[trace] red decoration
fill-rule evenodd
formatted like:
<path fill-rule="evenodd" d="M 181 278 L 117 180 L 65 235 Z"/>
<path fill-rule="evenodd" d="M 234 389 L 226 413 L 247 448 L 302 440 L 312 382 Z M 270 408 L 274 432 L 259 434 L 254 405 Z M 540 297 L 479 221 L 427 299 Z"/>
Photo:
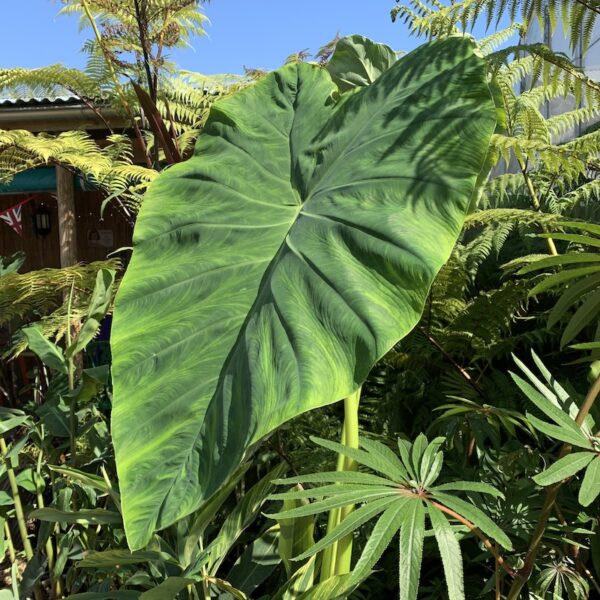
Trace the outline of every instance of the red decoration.
<path fill-rule="evenodd" d="M 19 203 L 1 212 L 0 213 L 0 219 L 7 223 L 20 237 L 22 234 L 22 206 L 32 200 L 35 196 L 30 196 Z"/>

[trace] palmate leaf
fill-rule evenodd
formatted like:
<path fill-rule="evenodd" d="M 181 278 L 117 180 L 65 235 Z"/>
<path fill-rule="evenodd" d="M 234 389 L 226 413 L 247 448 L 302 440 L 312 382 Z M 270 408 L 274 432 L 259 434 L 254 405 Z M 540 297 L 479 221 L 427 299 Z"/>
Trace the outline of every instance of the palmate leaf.
<path fill-rule="evenodd" d="M 481 510 L 473 505 L 457 497 L 436 490 L 432 490 L 432 497 L 462 516 L 467 519 L 484 533 L 494 539 L 506 549 L 512 550 L 512 543 L 508 537 L 496 523 Z"/>
<path fill-rule="evenodd" d="M 357 472 L 334 473 L 316 474 L 277 480 L 278 486 L 310 482 L 325 484 L 312 490 L 298 490 L 272 495 L 270 499 L 306 501 L 309 497 L 318 498 L 315 502 L 288 511 L 284 502 L 283 511 L 269 516 L 279 521 L 295 517 L 303 517 L 345 504 L 358 504 L 357 508 L 312 546 L 294 559 L 299 560 L 312 559 L 332 544 L 353 533 L 370 520 L 378 519 L 345 588 L 346 596 L 366 578 L 395 534 L 400 531 L 400 598 L 409 600 L 416 599 L 425 534 L 425 517 L 427 513 L 442 556 L 450 597 L 456 600 L 464 599 L 464 590 L 460 549 L 455 531 L 441 511 L 446 510 L 462 523 L 464 518 L 506 547 L 511 547 L 509 538 L 487 515 L 475 506 L 444 492 L 450 491 L 484 493 L 497 497 L 504 497 L 498 490 L 482 482 L 460 481 L 429 487 L 421 480 L 397 482 L 391 474 L 387 480 L 379 476 L 369 479 L 370 474 Z M 349 448 L 340 444 L 315 440 L 320 444 L 340 453 L 355 457 L 356 461 L 366 466 L 365 460 L 370 463 L 369 467 L 377 470 L 381 469 L 382 462 L 373 462 L 372 455 L 379 456 L 381 448 L 385 448 L 384 457 L 392 463 L 398 460 L 385 445 L 369 440 L 370 453 Z M 438 451 L 445 438 L 436 438 L 430 443 L 424 435 L 419 435 L 416 445 L 402 439 L 405 465 L 410 464 L 413 454 L 422 470 L 426 457 L 436 456 L 443 461 L 443 453 Z M 424 469 L 425 482 L 431 475 L 435 459 L 430 469 Z M 444 504 L 446 508 L 434 503 L 433 498 Z"/>
<path fill-rule="evenodd" d="M 311 441 L 323 447 L 343 455 L 371 469 L 387 476 L 389 480 L 404 481 L 408 479 L 407 474 L 397 457 L 383 449 L 387 448 L 383 444 L 364 439 L 360 439 L 360 444 L 364 449 L 352 448 L 339 443 L 311 436 Z"/>
<path fill-rule="evenodd" d="M 241 92 L 214 104 L 192 159 L 166 170 L 151 186 L 137 222 L 132 260 L 117 295 L 112 333 L 114 398 L 112 428 L 128 543 L 132 549 L 144 547 L 153 532 L 190 513 L 217 490 L 243 458 L 250 446 L 297 414 L 343 399 L 362 384 L 373 364 L 418 322 L 432 279 L 449 256 L 476 188 L 495 122 L 495 111 L 486 81 L 485 66 L 467 37 L 433 41 L 399 60 L 374 82 L 336 104 L 336 87 L 326 70 L 304 63 L 289 64 Z"/>
<path fill-rule="evenodd" d="M 547 397 L 538 391 L 526 381 L 514 374 L 510 373 L 512 379 L 531 402 L 548 417 L 554 421 L 558 426 L 563 428 L 573 435 L 577 436 L 581 433 L 581 429 L 573 419 L 565 412 L 564 412 Z M 518 361 L 516 361 L 519 366 L 523 365 Z"/>

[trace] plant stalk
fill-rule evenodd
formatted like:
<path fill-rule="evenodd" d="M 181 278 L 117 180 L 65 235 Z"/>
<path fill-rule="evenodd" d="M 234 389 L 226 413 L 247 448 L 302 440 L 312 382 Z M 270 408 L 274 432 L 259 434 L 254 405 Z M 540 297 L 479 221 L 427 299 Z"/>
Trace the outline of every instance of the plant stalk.
<path fill-rule="evenodd" d="M 5 464 L 10 486 L 15 509 L 15 513 L 22 542 L 26 557 L 28 561 L 32 559 L 34 553 L 27 532 L 27 528 L 26 521 L 16 478 L 14 471 L 7 456 L 8 450 L 4 438 L 0 435 L 0 452 Z"/>
<path fill-rule="evenodd" d="M 361 390 L 360 387 L 356 392 L 344 400 L 345 420 L 344 428 L 345 430 L 345 445 L 351 448 L 359 448 L 359 406 Z M 337 548 L 335 572 L 336 575 L 341 575 L 349 573 L 351 569 L 353 538 L 351 533 L 337 542 Z M 354 460 L 344 456 L 344 471 L 357 471 L 358 465 Z M 354 511 L 355 507 L 353 504 L 340 508 L 340 523 Z"/>
<path fill-rule="evenodd" d="M 495 545 L 489 540 L 481 530 L 468 520 L 458 513 L 442 504 L 429 498 L 429 502 L 436 508 L 452 517 L 464 525 L 474 534 L 479 538 L 487 549 L 495 559 L 497 565 L 501 566 L 512 578 L 515 574 L 497 550 Z"/>
<path fill-rule="evenodd" d="M 54 574 L 54 549 L 52 543 L 52 538 L 48 537 L 45 546 L 46 553 L 48 564 L 48 570 L 50 575 L 51 585 L 51 589 L 54 590 L 56 597 L 60 597 L 56 592 L 58 587 L 60 591 L 60 584 L 57 585 Z M 43 453 L 41 449 L 37 459 L 36 470 L 39 479 L 36 482 L 36 493 L 38 508 L 40 509 L 45 507 L 45 502 L 44 504 L 42 489 L 39 483 L 42 477 L 41 472 Z"/>
<path fill-rule="evenodd" d="M 320 578 L 322 582 L 334 576 L 349 573 L 351 569 L 352 547 L 352 533 L 331 545 L 323 551 L 323 555 Z M 359 448 L 359 425 L 358 416 L 361 387 L 356 392 L 344 399 L 344 421 L 342 429 L 341 443 L 352 448 Z M 353 504 L 340 508 L 331 510 L 328 518 L 327 533 L 333 531 L 354 509 Z M 357 471 L 357 466 L 355 461 L 339 454 L 336 471 Z"/>
<path fill-rule="evenodd" d="M 12 541 L 12 536 L 8 522 L 8 520 L 4 520 L 4 531 L 8 548 L 9 558 L 13 564 L 16 560 L 16 552 L 14 546 L 13 539 Z"/>
<path fill-rule="evenodd" d="M 154 168 L 148 155 L 146 143 L 137 123 L 133 112 L 130 107 L 123 89 L 120 83 L 111 58 L 105 46 L 92 13 L 88 5 L 87 0 L 80 0 L 87 18 L 89 21 L 95 37 L 104 57 L 110 72 L 118 96 L 128 116 L 131 120 L 136 136 L 143 148 L 148 168 Z"/>
<path fill-rule="evenodd" d="M 520 569 L 515 578 L 507 597 L 507 600 L 517 600 L 523 588 L 531 576 L 535 562 L 547 524 L 549 518 L 551 514 L 560 489 L 562 485 L 562 481 L 550 486 L 546 490 L 546 497 L 535 529 L 533 533 L 525 559 L 524 566 Z M 580 427 L 587 417 L 600 392 L 600 377 L 598 377 L 589 390 L 579 411 L 575 420 Z M 572 450 L 571 444 L 564 444 L 559 455 L 559 459 L 569 454 Z"/>
<path fill-rule="evenodd" d="M 529 193 L 532 205 L 536 211 L 541 211 L 541 204 L 531 178 L 527 170 L 527 165 L 521 159 L 517 159 L 527 188 Z M 555 244 L 553 238 L 546 238 L 549 255 L 557 256 L 558 252 Z M 544 226 L 543 229 L 545 231 Z"/>
<path fill-rule="evenodd" d="M 71 396 L 69 408 L 69 429 L 70 445 L 71 461 L 74 466 L 76 460 L 76 445 L 77 429 L 76 400 Z M 71 346 L 72 339 L 71 330 L 71 322 L 72 304 L 74 289 L 74 280 L 69 295 L 67 313 L 67 324 L 66 333 L 67 349 Z M 71 393 L 74 389 L 74 381 L 75 365 L 73 357 L 69 355 L 68 362 L 68 387 Z"/>

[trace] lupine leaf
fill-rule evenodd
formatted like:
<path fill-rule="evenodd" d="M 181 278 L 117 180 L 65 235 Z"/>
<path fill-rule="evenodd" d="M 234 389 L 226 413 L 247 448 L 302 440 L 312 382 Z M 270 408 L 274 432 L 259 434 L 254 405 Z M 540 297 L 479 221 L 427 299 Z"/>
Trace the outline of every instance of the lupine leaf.
<path fill-rule="evenodd" d="M 399 567 L 400 581 L 400 600 L 416 600 L 418 592 L 425 531 L 425 510 L 422 502 L 418 497 L 408 501 L 404 513 L 400 533 Z"/>
<path fill-rule="evenodd" d="M 330 497 L 324 500 L 317 501 L 305 506 L 274 514 L 267 514 L 269 518 L 286 519 L 297 518 L 328 511 L 335 508 L 358 503 L 362 501 L 368 502 L 379 498 L 388 496 L 393 497 L 398 495 L 398 491 L 391 488 L 382 487 L 380 488 L 373 487 L 370 491 L 366 492 L 365 491 L 341 493 Z"/>
<path fill-rule="evenodd" d="M 422 433 L 417 436 L 412 445 L 411 458 L 412 464 L 414 471 L 418 479 L 420 474 L 420 468 L 421 460 L 426 449 L 428 444 L 428 441 L 425 435 Z"/>
<path fill-rule="evenodd" d="M 429 517 L 440 552 L 442 560 L 449 598 L 453 600 L 464 600 L 464 583 L 462 557 L 459 543 L 453 530 L 450 524 L 442 512 L 430 505 L 429 504 L 428 509 Z"/>
<path fill-rule="evenodd" d="M 597 498 L 600 493 L 600 456 L 597 456 L 587 467 L 583 476 L 583 480 L 579 489 L 579 503 L 583 506 L 588 506 Z"/>
<path fill-rule="evenodd" d="M 454 496 L 441 492 L 432 490 L 432 496 L 441 503 L 465 518 L 487 535 L 494 539 L 508 550 L 512 550 L 512 543 L 508 537 L 496 523 L 481 510 L 473 505 Z"/>
<path fill-rule="evenodd" d="M 365 545 L 361 555 L 354 568 L 348 583 L 348 587 L 353 587 L 368 577 L 372 568 L 377 562 L 401 526 L 409 499 L 404 499 L 404 501 L 399 501 L 385 511 L 378 520 Z"/>
<path fill-rule="evenodd" d="M 281 485 L 291 485 L 299 483 L 303 484 L 308 483 L 354 483 L 372 485 L 394 485 L 394 482 L 370 473 L 342 471 L 333 471 L 329 472 L 316 473 L 291 477 L 273 481 L 274 484 Z"/>
<path fill-rule="evenodd" d="M 381 473 L 390 476 L 390 470 L 392 467 L 387 457 L 373 452 L 368 452 L 364 450 L 360 449 L 351 448 L 335 442 L 315 437 L 310 437 L 314 443 L 348 457 L 352 459 L 358 463 L 368 467 L 373 470 Z"/>
<path fill-rule="evenodd" d="M 512 379 L 527 397 L 541 411 L 558 425 L 570 431 L 576 435 L 581 432 L 580 428 L 570 416 L 565 413 L 543 396 L 527 382 L 515 374 L 511 373 Z"/>
<path fill-rule="evenodd" d="M 504 495 L 498 490 L 492 486 L 483 482 L 456 481 L 435 486 L 432 490 L 445 491 L 461 491 L 481 493 L 491 495 L 495 497 L 504 498 Z"/>
<path fill-rule="evenodd" d="M 342 494 L 357 493 L 366 493 L 385 490 L 392 491 L 397 488 L 391 481 L 387 487 L 359 484 L 337 483 L 312 488 L 297 490 L 292 490 L 285 492 L 275 493 L 270 496 L 270 499 L 277 500 L 296 500 L 310 498 L 318 498 L 338 496 Z"/>
<path fill-rule="evenodd" d="M 315 554 L 334 542 L 344 537 L 380 513 L 385 511 L 392 504 L 399 501 L 397 497 L 385 498 L 377 499 L 369 502 L 351 513 L 332 531 L 325 536 L 312 547 L 304 553 L 294 558 L 297 560 L 303 560 Z M 404 501 L 401 497 L 400 501 Z"/>
<path fill-rule="evenodd" d="M 389 471 L 386 473 L 389 478 L 398 481 L 405 481 L 409 479 L 407 471 L 403 466 L 398 456 L 387 446 L 383 443 L 365 438 L 360 439 L 360 445 L 371 454 L 379 456 L 381 459 L 386 461 L 389 466 Z"/>
<path fill-rule="evenodd" d="M 563 457 L 539 474 L 533 477 L 534 481 L 539 485 L 544 486 L 548 486 L 566 479 L 572 476 L 585 467 L 595 458 L 593 452 L 576 452 Z"/>
<path fill-rule="evenodd" d="M 581 431 L 577 433 L 570 429 L 547 423 L 531 414 L 527 413 L 527 419 L 533 427 L 552 438 L 579 447 L 591 449 L 591 443 Z"/>

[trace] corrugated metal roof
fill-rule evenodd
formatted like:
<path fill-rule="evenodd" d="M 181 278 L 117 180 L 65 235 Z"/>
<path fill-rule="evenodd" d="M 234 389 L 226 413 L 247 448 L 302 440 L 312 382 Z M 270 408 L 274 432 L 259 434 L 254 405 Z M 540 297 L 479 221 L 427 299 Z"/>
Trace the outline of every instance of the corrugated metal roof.
<path fill-rule="evenodd" d="M 19 107 L 54 106 L 77 105 L 83 104 L 80 98 L 73 96 L 55 96 L 51 97 L 40 97 L 18 98 L 0 98 L 0 109 L 3 107 L 7 107 L 12 108 Z"/>

